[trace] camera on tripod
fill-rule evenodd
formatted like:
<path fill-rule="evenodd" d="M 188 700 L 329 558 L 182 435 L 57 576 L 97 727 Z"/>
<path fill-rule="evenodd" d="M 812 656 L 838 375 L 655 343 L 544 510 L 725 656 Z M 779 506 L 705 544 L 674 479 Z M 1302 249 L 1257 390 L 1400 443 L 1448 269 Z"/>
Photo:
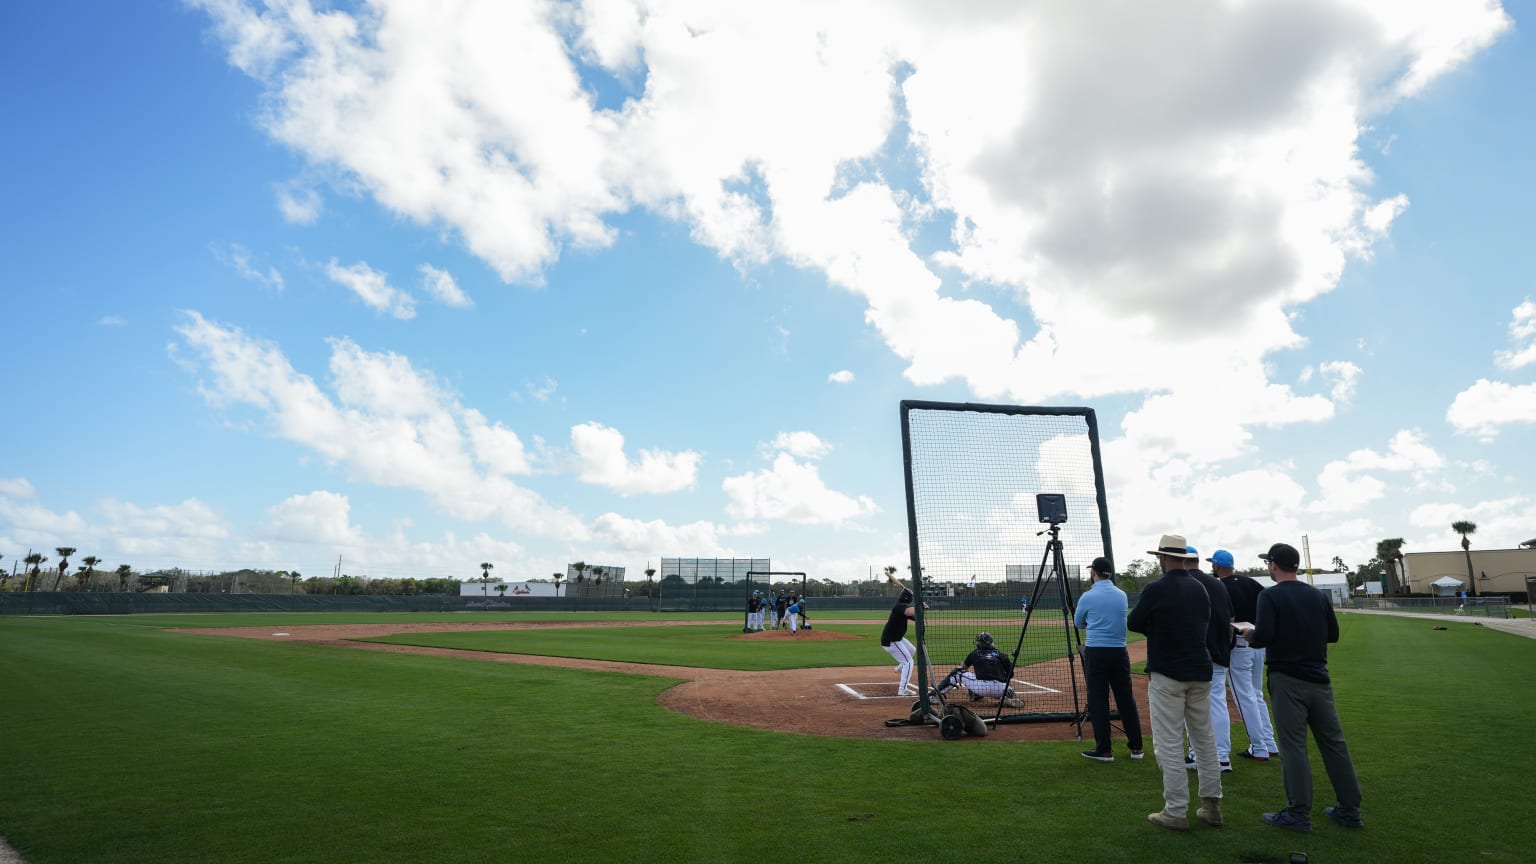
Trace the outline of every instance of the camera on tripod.
<path fill-rule="evenodd" d="M 1064 494 L 1048 493 L 1041 493 L 1036 496 L 1039 522 L 1057 525 L 1067 521 L 1067 514 L 1066 499 Z"/>

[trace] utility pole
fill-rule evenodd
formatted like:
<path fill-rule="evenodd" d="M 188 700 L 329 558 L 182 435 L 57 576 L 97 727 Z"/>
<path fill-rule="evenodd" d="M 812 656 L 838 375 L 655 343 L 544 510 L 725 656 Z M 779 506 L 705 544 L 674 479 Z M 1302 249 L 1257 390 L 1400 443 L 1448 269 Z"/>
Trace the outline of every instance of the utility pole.
<path fill-rule="evenodd" d="M 1307 581 L 1309 585 L 1315 584 L 1312 575 L 1312 565 L 1310 555 L 1309 536 L 1303 533 L 1303 558 L 1307 576 Z"/>

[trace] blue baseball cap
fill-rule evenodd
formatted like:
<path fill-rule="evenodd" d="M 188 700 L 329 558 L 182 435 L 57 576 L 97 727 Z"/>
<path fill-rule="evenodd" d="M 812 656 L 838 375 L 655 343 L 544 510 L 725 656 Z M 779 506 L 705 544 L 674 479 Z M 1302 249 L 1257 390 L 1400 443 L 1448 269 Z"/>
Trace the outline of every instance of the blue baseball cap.
<path fill-rule="evenodd" d="M 1235 563 L 1234 556 L 1229 551 L 1219 549 L 1207 560 L 1215 566 L 1233 568 Z"/>
<path fill-rule="evenodd" d="M 1186 546 L 1186 552 L 1188 557 L 1198 557 L 1198 552 L 1196 548 L 1192 546 Z"/>

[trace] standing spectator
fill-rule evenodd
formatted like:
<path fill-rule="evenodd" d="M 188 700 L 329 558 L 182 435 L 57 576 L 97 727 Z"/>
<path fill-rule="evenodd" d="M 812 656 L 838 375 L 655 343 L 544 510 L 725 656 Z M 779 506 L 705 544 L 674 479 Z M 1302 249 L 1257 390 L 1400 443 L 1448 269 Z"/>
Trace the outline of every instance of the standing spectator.
<path fill-rule="evenodd" d="M 915 647 L 906 637 L 908 622 L 916 617 L 911 604 L 914 596 L 910 589 L 903 587 L 896 603 L 891 610 L 881 636 L 881 647 L 897 661 L 896 670 L 899 676 L 897 696 L 914 696 L 918 693 L 910 684 L 915 658 Z"/>
<path fill-rule="evenodd" d="M 786 626 L 788 622 L 785 619 L 789 602 L 785 593 L 781 590 L 775 600 L 774 609 L 774 614 L 777 627 L 782 628 Z"/>
<path fill-rule="evenodd" d="M 1326 594 L 1296 579 L 1300 556 L 1295 547 L 1277 542 L 1264 556 L 1276 585 L 1259 594 L 1255 626 L 1241 634 L 1251 645 L 1266 648 L 1270 691 L 1287 802 L 1285 809 L 1262 815 L 1269 825 L 1309 834 L 1313 789 L 1306 737 L 1310 728 L 1338 803 L 1323 810 L 1326 816 L 1343 827 L 1357 829 L 1364 827 L 1360 812 L 1362 794 L 1335 705 L 1327 665 L 1327 644 L 1339 641 L 1338 621 Z"/>
<path fill-rule="evenodd" d="M 1113 568 L 1106 558 L 1098 557 L 1090 565 L 1091 586 L 1079 599 L 1074 616 L 1075 626 L 1087 632 L 1082 653 L 1089 711 L 1095 742 L 1094 749 L 1081 753 L 1084 757 L 1103 762 L 1113 762 L 1110 735 L 1109 696 L 1112 689 L 1126 735 L 1131 760 L 1143 758 L 1143 741 L 1138 709 L 1132 688 L 1129 657 L 1126 645 L 1127 595 L 1114 584 Z"/>
<path fill-rule="evenodd" d="M 1249 747 L 1236 755 L 1246 759 L 1261 762 L 1278 755 L 1262 686 L 1264 649 L 1252 647 L 1243 636 L 1237 635 L 1232 649 L 1228 680 L 1248 736 Z M 1234 556 L 1228 550 L 1218 550 L 1210 557 L 1214 573 L 1226 589 L 1232 603 L 1234 622 L 1253 623 L 1257 615 L 1257 600 L 1264 587 L 1251 577 L 1234 574 Z"/>
<path fill-rule="evenodd" d="M 1163 576 L 1144 587 L 1138 603 L 1128 616 L 1127 629 L 1147 635 L 1148 689 L 1155 755 L 1163 778 L 1164 808 L 1146 817 L 1154 825 L 1176 831 L 1188 831 L 1189 782 L 1184 765 L 1183 730 L 1187 726 L 1196 754 L 1200 804 L 1195 817 L 1217 828 L 1224 824 L 1220 807 L 1222 795 L 1220 770 L 1210 723 L 1209 698 L 1212 664 L 1205 640 L 1212 607 L 1207 592 L 1186 567 L 1196 557 L 1189 554 L 1184 536 L 1169 533 L 1161 538 L 1157 549 L 1148 552 L 1157 557 Z"/>
<path fill-rule="evenodd" d="M 1220 771 L 1225 772 L 1233 770 L 1230 758 L 1230 721 L 1226 693 L 1231 649 L 1234 639 L 1232 608 L 1228 594 L 1220 580 L 1200 570 L 1196 562 L 1189 571 L 1204 587 L 1211 603 L 1211 607 L 1206 636 L 1207 649 L 1212 661 L 1212 683 L 1209 705 L 1212 731 L 1215 739 Z M 1194 746 L 1191 742 L 1186 758 L 1186 768 L 1196 769 Z M 1190 546 L 1186 551 L 1198 561 L 1198 551 Z"/>

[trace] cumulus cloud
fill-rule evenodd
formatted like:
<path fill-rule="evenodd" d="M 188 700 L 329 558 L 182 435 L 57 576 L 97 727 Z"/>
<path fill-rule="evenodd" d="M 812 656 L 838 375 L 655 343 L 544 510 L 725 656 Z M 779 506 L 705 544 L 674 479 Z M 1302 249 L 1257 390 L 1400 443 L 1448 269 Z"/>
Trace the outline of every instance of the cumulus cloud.
<path fill-rule="evenodd" d="M 327 265 L 326 273 L 329 278 L 352 291 L 366 305 L 379 312 L 388 314 L 397 319 L 407 320 L 415 317 L 414 299 L 407 293 L 388 284 L 387 275 L 373 269 L 363 261 L 343 267 L 333 257 Z"/>
<path fill-rule="evenodd" d="M 1527 298 L 1513 310 L 1511 322 L 1508 326 L 1509 338 L 1512 346 L 1509 350 L 1497 352 L 1495 358 L 1497 364 L 1502 368 L 1512 370 L 1536 363 L 1536 303 Z"/>
<path fill-rule="evenodd" d="M 350 547 L 358 545 L 359 535 L 350 520 L 350 501 L 344 495 L 322 490 L 310 493 L 291 496 L 268 510 L 263 536 L 280 541 Z"/>
<path fill-rule="evenodd" d="M 1319 497 L 1308 508 L 1315 513 L 1344 513 L 1357 510 L 1363 505 L 1383 497 L 1388 487 L 1376 474 L 1384 472 L 1408 472 L 1418 476 L 1443 468 L 1445 461 L 1425 440 L 1421 430 L 1400 430 L 1392 439 L 1385 454 L 1366 448 L 1353 451 L 1345 459 L 1329 462 L 1318 476 Z"/>
<path fill-rule="evenodd" d="M 1336 405 L 1346 405 L 1353 402 L 1362 370 L 1358 365 L 1348 361 L 1332 361 L 1319 364 L 1319 373 L 1330 386 L 1330 398 Z"/>
<path fill-rule="evenodd" d="M 159 562 L 209 561 L 218 559 L 224 540 L 229 537 L 229 525 L 208 504 L 196 499 L 188 499 L 177 504 L 144 506 L 107 498 L 99 506 L 103 519 L 99 531 L 114 538 L 116 551 L 125 556 Z"/>
<path fill-rule="evenodd" d="M 190 311 L 176 330 L 206 376 L 198 388 L 208 402 L 219 407 L 250 407 L 262 413 L 274 435 L 305 447 L 332 464 L 342 465 L 361 480 L 385 486 L 415 489 L 427 495 L 442 512 L 463 519 L 494 518 L 536 536 L 581 539 L 588 533 L 581 521 L 502 475 L 524 470 L 520 447 L 429 375 L 417 372 L 407 359 L 393 353 L 370 353 L 348 339 L 331 340 L 330 382 L 334 396 L 326 393 L 310 376 L 296 371 L 277 346 L 251 338 L 238 329 L 211 322 Z"/>
<path fill-rule="evenodd" d="M 422 276 L 422 287 L 425 292 L 442 304 L 456 308 L 472 308 L 474 303 L 460 287 L 450 273 L 438 269 L 428 264 L 421 264 L 418 269 Z"/>
<path fill-rule="evenodd" d="M 851 383 L 854 379 L 854 373 L 849 370 L 843 369 L 829 374 L 828 379 L 829 383 Z"/>
<path fill-rule="evenodd" d="M 1532 526 L 1536 524 L 1536 500 L 1524 495 L 1512 495 L 1504 498 L 1469 503 L 1453 502 L 1434 502 L 1415 507 L 1409 515 L 1409 522 L 1419 530 L 1411 539 L 1414 551 L 1446 551 L 1460 549 L 1460 535 L 1450 530 L 1452 522 L 1464 520 L 1471 521 L 1478 527 L 1475 533 L 1469 537 L 1474 549 L 1512 549 L 1533 536 Z"/>
<path fill-rule="evenodd" d="M 769 452 L 784 451 L 802 459 L 812 460 L 821 458 L 831 451 L 832 447 L 829 443 L 825 442 L 813 433 L 806 431 L 780 432 L 766 448 Z"/>
<path fill-rule="evenodd" d="M 583 482 L 604 486 L 622 494 L 673 492 L 693 487 L 701 455 L 693 451 L 669 452 L 658 450 L 640 450 L 638 461 L 631 461 L 624 452 L 624 436 L 617 430 L 592 421 L 572 428 L 571 439 L 580 478 Z"/>
<path fill-rule="evenodd" d="M 1479 379 L 1469 388 L 1457 394 L 1447 412 L 1447 421 L 1459 432 L 1474 435 L 1485 440 L 1496 438 L 1502 426 L 1536 423 L 1536 384 L 1512 385 L 1502 382 Z"/>
<path fill-rule="evenodd" d="M 450 230 L 505 279 L 533 281 L 568 246 L 601 247 L 616 236 L 609 220 L 637 206 L 686 222 L 697 241 L 744 267 L 778 256 L 863 299 L 866 320 L 920 386 L 960 380 L 977 396 L 1036 403 L 1068 395 L 1145 394 L 1164 401 L 1133 418 L 1129 429 L 1152 457 L 1245 452 L 1251 427 L 1330 417 L 1333 405 L 1268 381 L 1265 355 L 1303 345 L 1288 310 L 1335 287 L 1347 259 L 1366 256 L 1409 202 L 1400 193 L 1374 197 L 1358 143 L 1366 122 L 1478 53 L 1512 25 L 1495 2 L 1387 3 L 1370 2 L 1149 5 L 989 4 L 962 14 L 925 4 L 782 2 L 766 17 L 759 7 L 691 0 L 584 3 L 573 7 L 463 2 L 450 15 L 399 0 L 379 0 L 360 12 L 316 11 L 304 0 L 257 9 L 233 0 L 201 0 L 234 63 L 267 86 L 263 125 L 272 136 L 405 218 Z M 1147 422 L 1233 392 L 1246 392 L 1202 442 L 1146 431 Z M 953 296 L 952 278 L 1011 291 L 1030 317 L 1017 320 L 975 297 Z M 619 104 L 598 105 L 576 61 L 631 86 Z M 949 247 L 920 255 L 911 238 L 931 218 L 950 226 Z"/>
<path fill-rule="evenodd" d="M 879 509 L 870 497 L 843 494 L 827 487 L 815 465 L 798 461 L 790 453 L 780 452 L 768 469 L 726 478 L 722 485 L 728 499 L 726 511 L 731 517 L 742 520 L 779 520 L 803 524 L 839 524 L 875 513 Z"/>

